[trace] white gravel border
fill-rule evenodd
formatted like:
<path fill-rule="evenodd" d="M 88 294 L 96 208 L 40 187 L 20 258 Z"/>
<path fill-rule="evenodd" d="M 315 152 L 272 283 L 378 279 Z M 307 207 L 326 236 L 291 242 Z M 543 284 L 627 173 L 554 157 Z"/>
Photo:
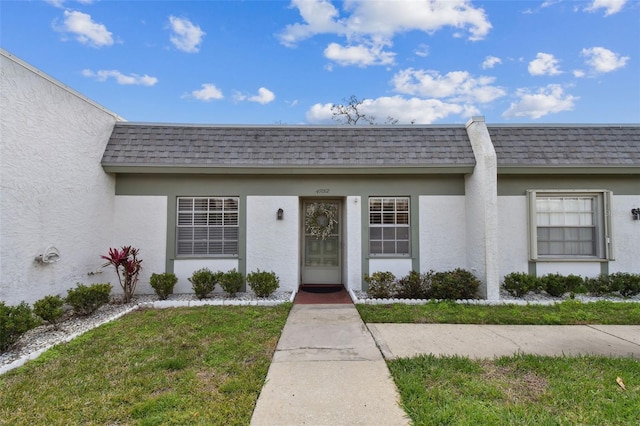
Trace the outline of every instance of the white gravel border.
<path fill-rule="evenodd" d="M 201 300 L 197 299 L 194 294 L 182 294 L 170 295 L 168 300 L 161 301 L 154 295 L 136 295 L 134 301 L 128 304 L 119 304 L 115 303 L 104 305 L 93 314 L 86 317 L 79 317 L 73 316 L 60 323 L 58 331 L 49 325 L 40 326 L 25 333 L 16 343 L 11 350 L 0 354 L 0 375 L 23 365 L 28 361 L 36 359 L 45 351 L 58 344 L 68 342 L 88 331 L 103 324 L 117 319 L 135 310 L 142 308 L 152 308 L 156 309 L 212 305 L 217 306 L 273 306 L 288 302 L 293 302 L 296 293 L 290 292 L 276 292 L 266 298 L 259 298 L 249 293 L 238 293 L 235 297 L 214 293 L 211 297 Z"/>
<path fill-rule="evenodd" d="M 217 306 L 272 306 L 294 301 L 296 292 L 276 292 L 267 298 L 259 298 L 249 293 L 238 293 L 235 297 L 214 293 L 211 297 L 200 300 L 193 294 L 182 294 L 170 295 L 168 300 L 161 301 L 154 295 L 137 295 L 131 304 L 109 304 L 102 307 L 95 313 L 87 317 L 71 317 L 60 324 L 59 330 L 55 330 L 52 326 L 44 325 L 29 331 L 22 336 L 12 349 L 0 355 L 0 375 L 39 357 L 45 351 L 58 344 L 67 342 L 100 325 L 115 320 L 128 313 L 140 308 L 152 308 L 156 309 L 212 305 Z M 542 294 L 531 293 L 521 298 L 514 298 L 502 290 L 499 301 L 491 301 L 482 299 L 456 300 L 460 304 L 495 305 L 511 304 L 516 305 L 551 305 L 571 299 L 569 297 L 555 298 Z M 366 304 L 377 305 L 397 303 L 419 305 L 432 302 L 424 299 L 381 299 L 369 298 L 366 292 L 348 290 L 354 304 Z M 606 301 L 640 303 L 640 295 L 627 299 L 612 297 L 592 297 L 584 295 L 576 295 L 574 299 L 583 302 Z"/>
<path fill-rule="evenodd" d="M 462 304 L 485 305 L 489 306 L 494 305 L 504 305 L 508 304 L 524 306 L 529 305 L 551 305 L 569 300 L 575 300 L 585 303 L 601 301 L 607 301 L 623 303 L 640 303 L 640 294 L 629 298 L 614 297 L 610 296 L 596 297 L 580 294 L 576 294 L 573 299 L 569 298 L 569 292 L 562 297 L 553 297 L 549 296 L 545 293 L 530 293 L 520 298 L 513 297 L 505 291 L 501 290 L 499 300 L 473 299 L 469 299 L 455 300 L 455 303 Z M 349 293 L 354 304 L 364 304 L 379 305 L 399 303 L 414 305 L 422 305 L 435 301 L 431 299 L 413 299 L 391 298 L 370 298 L 366 292 L 349 290 Z"/>

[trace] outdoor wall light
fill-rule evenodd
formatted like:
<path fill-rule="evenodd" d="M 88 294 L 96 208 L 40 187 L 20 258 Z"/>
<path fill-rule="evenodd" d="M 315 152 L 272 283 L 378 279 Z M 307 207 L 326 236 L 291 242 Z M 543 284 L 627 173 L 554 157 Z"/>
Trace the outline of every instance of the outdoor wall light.
<path fill-rule="evenodd" d="M 283 220 L 283 218 L 284 212 L 282 208 L 279 208 L 277 211 L 277 220 Z"/>
<path fill-rule="evenodd" d="M 57 249 L 53 245 L 49 245 L 39 254 L 35 258 L 35 260 L 42 263 L 55 263 L 60 259 L 60 255 Z"/>
<path fill-rule="evenodd" d="M 634 221 L 635 220 L 640 220 L 640 208 L 634 208 L 636 209 L 632 209 L 631 212 Z"/>

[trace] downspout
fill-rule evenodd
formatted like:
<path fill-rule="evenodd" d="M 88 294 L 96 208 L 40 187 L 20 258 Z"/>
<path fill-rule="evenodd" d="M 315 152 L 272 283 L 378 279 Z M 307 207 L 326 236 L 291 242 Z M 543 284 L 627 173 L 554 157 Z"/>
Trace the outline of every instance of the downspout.
<path fill-rule="evenodd" d="M 497 159 L 496 154 L 483 116 L 471 118 L 465 125 L 475 158 L 476 164 L 473 172 L 465 177 L 465 189 L 467 261 L 469 269 L 481 280 L 480 295 L 488 300 L 499 300 L 498 237 L 497 169 Z"/>

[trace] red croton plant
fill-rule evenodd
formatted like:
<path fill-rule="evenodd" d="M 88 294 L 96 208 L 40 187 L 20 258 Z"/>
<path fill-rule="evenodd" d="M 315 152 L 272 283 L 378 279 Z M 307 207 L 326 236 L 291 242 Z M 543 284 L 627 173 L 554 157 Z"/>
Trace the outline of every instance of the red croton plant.
<path fill-rule="evenodd" d="M 108 256 L 100 256 L 107 261 L 102 267 L 112 266 L 115 267 L 119 281 L 124 293 L 124 303 L 130 302 L 134 294 L 138 280 L 138 276 L 142 268 L 141 266 L 142 260 L 137 258 L 139 250 L 130 246 L 125 246 L 120 250 L 110 247 Z"/>

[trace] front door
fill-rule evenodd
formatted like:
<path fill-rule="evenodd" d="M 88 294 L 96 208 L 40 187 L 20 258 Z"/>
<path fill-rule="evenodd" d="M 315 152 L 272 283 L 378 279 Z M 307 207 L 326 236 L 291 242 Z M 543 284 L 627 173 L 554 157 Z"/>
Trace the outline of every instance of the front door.
<path fill-rule="evenodd" d="M 329 285 L 342 284 L 341 273 L 341 231 L 342 227 L 341 204 L 340 200 L 324 200 L 315 199 L 303 201 L 301 218 L 303 235 L 302 248 L 302 284 L 325 284 Z"/>

